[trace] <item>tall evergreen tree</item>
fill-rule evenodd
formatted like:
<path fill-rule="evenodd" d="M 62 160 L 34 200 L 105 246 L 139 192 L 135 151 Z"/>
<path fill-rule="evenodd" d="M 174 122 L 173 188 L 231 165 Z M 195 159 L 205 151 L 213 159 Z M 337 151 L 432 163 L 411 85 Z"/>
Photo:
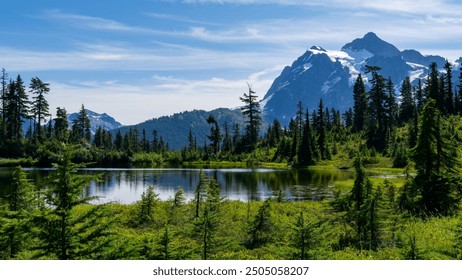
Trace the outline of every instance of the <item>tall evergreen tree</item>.
<path fill-rule="evenodd" d="M 444 98 L 441 94 L 440 85 L 439 73 L 437 68 L 437 64 L 436 62 L 432 62 L 429 67 L 429 72 L 424 89 L 426 100 L 432 99 L 436 102 L 437 108 L 441 111 L 439 112 L 444 112 L 445 110 Z"/>
<path fill-rule="evenodd" d="M 396 123 L 398 115 L 398 106 L 396 101 L 395 92 L 393 81 L 392 81 L 390 77 L 387 81 L 386 87 L 387 97 L 385 102 L 386 114 L 387 118 L 386 119 L 386 127 L 389 131 L 392 127 L 396 125 Z"/>
<path fill-rule="evenodd" d="M 318 108 L 317 115 L 318 124 L 317 131 L 318 138 L 317 139 L 317 144 L 319 152 L 320 159 L 324 160 L 330 158 L 330 153 L 327 141 L 327 136 L 325 120 L 325 112 L 323 108 L 323 103 L 321 98 Z"/>
<path fill-rule="evenodd" d="M 359 155 L 355 158 L 354 165 L 356 176 L 353 187 L 349 194 L 347 201 L 347 221 L 349 221 L 356 230 L 356 240 L 360 248 L 364 248 L 366 246 L 368 249 L 377 250 L 380 244 L 381 237 L 380 236 L 382 230 L 381 219 L 379 212 L 381 212 L 381 204 L 382 194 L 381 189 L 373 190 L 371 181 L 369 179 L 364 169 L 361 157 Z"/>
<path fill-rule="evenodd" d="M 369 144 L 378 150 L 383 151 L 386 145 L 387 135 L 387 115 L 388 111 L 386 107 L 387 100 L 389 100 L 388 94 L 387 96 L 385 79 L 377 72 L 381 70 L 381 67 L 375 66 L 370 66 L 366 65 L 366 73 L 371 73 L 372 77 L 371 82 L 371 88 L 368 93 L 369 105 L 369 121 L 368 138 Z"/>
<path fill-rule="evenodd" d="M 27 243 L 33 238 L 31 227 L 34 215 L 37 215 L 39 197 L 36 192 L 35 187 L 30 181 L 21 167 L 16 167 L 12 174 L 11 192 L 7 197 L 6 209 L 0 213 L 0 259 L 15 259 L 23 250 L 27 250 Z"/>
<path fill-rule="evenodd" d="M 404 123 L 408 122 L 414 115 L 415 109 L 415 105 L 414 100 L 412 94 L 412 88 L 410 78 L 408 75 L 403 82 L 403 83 L 401 87 L 401 102 L 399 110 L 399 119 L 401 124 Z"/>
<path fill-rule="evenodd" d="M 455 110 L 454 109 L 454 95 L 453 91 L 452 72 L 452 66 L 451 64 L 447 59 L 444 66 L 445 72 L 445 73 L 443 77 L 443 85 L 442 89 L 444 94 L 443 99 L 444 97 L 444 102 L 447 114 L 454 114 Z"/>
<path fill-rule="evenodd" d="M 301 165 L 309 165 L 314 163 L 315 159 L 314 155 L 313 148 L 315 144 L 314 141 L 313 132 L 311 128 L 309 116 L 309 112 L 307 109 L 305 116 L 305 122 L 304 122 L 300 145 L 298 152 L 298 160 Z"/>
<path fill-rule="evenodd" d="M 257 214 L 254 218 L 250 223 L 248 232 L 249 236 L 245 243 L 246 247 L 249 249 L 254 249 L 262 246 L 271 241 L 272 234 L 273 230 L 273 225 L 271 219 L 271 199 L 266 199 L 259 209 Z"/>
<path fill-rule="evenodd" d="M 297 104 L 297 110 L 295 119 L 297 128 L 297 135 L 301 137 L 303 130 L 303 117 L 304 113 L 303 109 L 303 105 L 301 101 L 300 100 Z"/>
<path fill-rule="evenodd" d="M 67 113 L 65 109 L 66 108 L 62 108 L 58 107 L 57 110 L 56 114 L 56 118 L 54 120 L 54 128 L 55 138 L 59 141 L 66 143 L 68 142 L 69 134 L 69 126 L 67 118 Z"/>
<path fill-rule="evenodd" d="M 195 231 L 201 245 L 201 254 L 203 259 L 205 260 L 209 259 L 210 254 L 212 253 L 216 243 L 215 241 L 216 237 L 215 236 L 216 230 L 219 224 L 220 206 L 222 199 L 220 196 L 220 187 L 215 179 L 206 176 L 200 171 L 200 181 L 196 191 L 197 196 L 196 207 L 196 217 L 194 221 Z M 202 202 L 198 205 L 197 201 Z"/>
<path fill-rule="evenodd" d="M 353 127 L 354 131 L 358 132 L 363 130 L 365 126 L 365 122 L 367 118 L 367 95 L 365 86 L 361 74 L 359 74 L 356 80 L 353 91 L 354 106 L 353 109 Z"/>
<path fill-rule="evenodd" d="M 121 151 L 123 148 L 123 137 L 121 132 L 120 129 L 119 129 L 116 134 L 114 141 L 114 146 L 116 150 Z M 155 149 L 155 146 L 153 146 L 153 149 Z"/>
<path fill-rule="evenodd" d="M 73 120 L 72 129 L 72 138 L 75 143 L 77 143 L 83 140 L 90 142 L 91 139 L 90 120 L 88 116 L 87 112 L 83 104 L 82 103 L 81 109 L 78 114 L 76 118 L 76 119 Z"/>
<path fill-rule="evenodd" d="M 50 91 L 49 84 L 41 81 L 38 77 L 31 78 L 30 88 L 30 92 L 34 95 L 32 105 L 32 112 L 35 118 L 35 129 L 36 135 L 40 138 L 42 135 L 41 127 L 43 122 L 46 118 L 50 116 L 49 111 L 49 105 L 45 97 L 45 93 L 46 95 Z"/>
<path fill-rule="evenodd" d="M 457 157 L 457 149 L 451 135 L 448 135 L 447 123 L 441 115 L 434 100 L 430 99 L 424 107 L 419 123 L 419 128 L 417 142 L 416 146 L 412 150 L 412 159 L 414 160 L 417 171 L 414 183 L 420 195 L 419 203 L 420 205 L 420 211 L 430 214 L 437 215 L 447 215 L 451 213 L 456 209 L 460 199 L 460 180 L 458 171 L 459 163 Z"/>
<path fill-rule="evenodd" d="M 361 157 L 358 155 L 355 159 L 354 164 L 355 172 L 356 176 L 353 187 L 350 193 L 350 200 L 352 204 L 352 217 L 355 222 L 356 230 L 358 236 L 362 239 L 365 239 L 360 236 L 365 236 L 364 235 L 365 227 L 367 220 L 364 214 L 364 207 L 367 200 L 372 192 L 372 184 L 367 175 L 364 169 Z"/>
<path fill-rule="evenodd" d="M 419 77 L 418 82 L 414 89 L 415 93 L 415 102 L 417 107 L 417 111 L 420 112 L 422 111 L 423 107 L 425 104 L 425 98 L 424 91 L 422 83 L 422 81 Z"/>
<path fill-rule="evenodd" d="M 212 126 L 210 129 L 210 135 L 207 136 L 211 143 L 212 153 L 217 156 L 220 150 L 220 146 L 222 138 L 221 132 L 218 123 L 212 115 L 209 115 L 207 122 L 208 124 L 212 124 Z"/>
<path fill-rule="evenodd" d="M 23 81 L 20 75 L 18 75 L 15 81 L 10 82 L 7 97 L 5 114 L 4 115 L 4 120 L 6 125 L 7 133 L 7 138 L 16 143 L 20 140 L 23 134 L 22 127 L 24 120 L 30 118 L 29 109 L 30 102 L 24 86 Z"/>
<path fill-rule="evenodd" d="M 309 218 L 305 217 L 304 212 L 300 211 L 300 212 L 294 225 L 292 226 L 293 230 L 293 245 L 297 251 L 294 258 L 301 260 L 315 259 L 315 248 L 325 239 L 326 233 L 326 229 L 325 224 L 311 217 Z"/>
<path fill-rule="evenodd" d="M 289 123 L 289 135 L 291 139 L 290 153 L 289 160 L 290 161 L 294 161 L 294 160 L 297 155 L 297 148 L 298 150 L 300 139 L 299 141 L 300 136 L 298 133 L 298 125 L 296 119 L 291 119 Z"/>
<path fill-rule="evenodd" d="M 188 147 L 190 151 L 195 151 L 197 148 L 197 144 L 193 135 L 191 127 L 188 134 Z"/>
<path fill-rule="evenodd" d="M 354 123 L 353 121 L 354 113 L 351 107 L 343 114 L 343 122 L 345 127 L 348 128 L 353 127 Z"/>
<path fill-rule="evenodd" d="M 158 194 L 154 192 L 154 188 L 150 185 L 147 190 L 142 193 L 141 200 L 138 205 L 138 223 L 143 227 L 149 225 L 153 222 L 154 216 L 154 208 L 158 200 Z"/>
<path fill-rule="evenodd" d="M 257 143 L 259 136 L 259 130 L 261 123 L 261 116 L 260 105 L 257 99 L 258 97 L 252 89 L 250 85 L 248 85 L 248 93 L 244 93 L 243 97 L 240 97 L 240 100 L 245 104 L 241 107 L 241 111 L 244 116 L 247 116 L 247 132 L 246 139 L 247 137 L 246 143 L 249 148 L 253 149 Z"/>
<path fill-rule="evenodd" d="M 225 152 L 231 152 L 232 150 L 232 142 L 230 130 L 229 126 L 227 122 L 225 122 L 224 125 L 224 133 L 223 137 L 222 150 Z"/>
<path fill-rule="evenodd" d="M 104 211 L 104 205 L 95 206 L 87 211 L 76 211 L 77 207 L 87 203 L 96 198 L 83 195 L 83 189 L 88 186 L 95 177 L 86 175 L 77 175 L 77 168 L 83 166 L 72 163 L 73 152 L 70 147 L 64 145 L 62 156 L 57 164 L 52 164 L 56 170 L 46 186 L 46 207 L 42 216 L 38 223 L 41 225 L 40 235 L 41 243 L 37 246 L 38 256 L 46 256 L 50 258 L 55 258 L 63 260 L 89 258 L 103 258 L 104 254 L 104 247 L 108 244 L 110 240 L 106 238 L 109 234 L 110 219 Z"/>

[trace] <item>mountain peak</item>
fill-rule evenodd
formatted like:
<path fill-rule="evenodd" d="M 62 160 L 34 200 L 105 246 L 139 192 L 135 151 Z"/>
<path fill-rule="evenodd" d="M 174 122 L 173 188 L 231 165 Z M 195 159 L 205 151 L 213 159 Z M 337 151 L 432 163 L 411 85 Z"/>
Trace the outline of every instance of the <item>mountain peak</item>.
<path fill-rule="evenodd" d="M 347 44 L 343 46 L 342 51 L 348 51 L 346 50 L 356 51 L 365 50 L 377 56 L 384 57 L 389 57 L 400 56 L 400 51 L 393 45 L 385 41 L 380 38 L 373 32 L 368 32 L 370 33 L 365 34 L 363 38 L 358 38 Z"/>
<path fill-rule="evenodd" d="M 319 46 L 313 46 L 309 49 L 312 50 L 318 51 L 327 52 L 325 49 Z"/>
<path fill-rule="evenodd" d="M 363 39 L 376 40 L 382 40 L 373 32 L 369 32 L 365 34 L 363 38 Z"/>

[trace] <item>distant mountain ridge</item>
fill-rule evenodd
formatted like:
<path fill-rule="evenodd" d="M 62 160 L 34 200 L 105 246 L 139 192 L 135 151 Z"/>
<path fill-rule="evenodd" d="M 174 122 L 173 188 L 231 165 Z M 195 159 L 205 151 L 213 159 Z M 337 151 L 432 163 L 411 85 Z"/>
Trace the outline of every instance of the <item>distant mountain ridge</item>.
<path fill-rule="evenodd" d="M 222 134 L 224 131 L 224 127 L 227 123 L 231 134 L 233 124 L 238 124 L 242 131 L 245 124 L 245 119 L 239 110 L 235 110 L 223 108 L 219 108 L 211 111 L 199 110 L 187 111 L 167 116 L 151 119 L 136 125 L 121 127 L 110 132 L 115 133 L 120 129 L 123 135 L 131 129 L 136 128 L 140 134 L 145 130 L 146 136 L 149 141 L 153 141 L 153 130 L 157 131 L 158 137 L 162 137 L 163 141 L 169 144 L 170 149 L 178 150 L 188 145 L 188 141 L 189 131 L 191 130 L 198 146 L 203 147 L 206 142 L 208 143 L 207 135 L 209 135 L 211 125 L 207 123 L 207 118 L 211 115 L 214 117 L 220 126 Z"/>
<path fill-rule="evenodd" d="M 406 76 L 410 76 L 411 81 L 415 84 L 419 78 L 426 78 L 428 71 L 428 67 L 431 62 L 436 62 L 441 70 L 444 66 L 445 58 L 436 55 L 426 56 L 415 50 L 407 50 L 401 51 L 391 44 L 379 38 L 376 34 L 369 32 L 362 38 L 355 39 L 351 42 L 344 45 L 340 51 L 329 51 L 317 46 L 313 46 L 293 62 L 291 66 L 287 66 L 275 80 L 262 100 L 263 110 L 267 121 L 277 119 L 286 125 L 295 114 L 297 102 L 301 101 L 305 107 L 311 110 L 316 109 L 322 97 L 324 106 L 344 111 L 353 106 L 353 97 L 352 92 L 354 83 L 359 73 L 363 73 L 363 78 L 367 81 L 371 77 L 364 75 L 365 65 L 379 66 L 383 69 L 379 73 L 387 78 L 391 78 L 395 86 L 396 91 L 398 95 L 400 86 Z M 453 77 L 455 85 L 460 72 L 461 58 L 453 63 Z"/>

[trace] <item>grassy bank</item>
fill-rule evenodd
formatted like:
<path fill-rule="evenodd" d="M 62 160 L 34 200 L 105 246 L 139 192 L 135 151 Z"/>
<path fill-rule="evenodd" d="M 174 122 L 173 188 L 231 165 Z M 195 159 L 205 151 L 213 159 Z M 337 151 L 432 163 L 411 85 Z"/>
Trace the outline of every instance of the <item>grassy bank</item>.
<path fill-rule="evenodd" d="M 354 245 L 344 246 L 338 242 L 352 230 L 341 223 L 338 214 L 332 212 L 327 202 L 282 202 L 272 201 L 265 219 L 266 227 L 264 231 L 256 233 L 262 238 L 256 246 L 248 245 L 255 230 L 255 224 L 264 202 L 258 201 L 246 202 L 234 201 L 225 201 L 221 203 L 214 229 L 209 234 L 207 259 L 247 260 L 252 259 L 301 259 L 299 233 L 300 235 L 300 215 L 306 218 L 305 232 L 311 236 L 307 244 L 307 251 L 303 258 L 333 260 L 353 260 L 357 259 L 370 260 L 440 259 L 447 260 L 460 258 L 461 248 L 459 231 L 462 223 L 460 217 L 432 218 L 427 219 L 401 218 L 394 228 L 388 228 L 382 232 L 381 245 L 378 250 L 369 250 L 365 244 L 362 248 Z M 194 218 L 195 204 L 191 201 L 174 209 L 171 202 L 163 202 L 157 201 L 149 222 L 141 223 L 133 219 L 139 211 L 140 204 L 124 205 L 115 204 L 107 206 L 117 217 L 118 221 L 113 229 L 113 244 L 118 244 L 120 255 L 111 258 L 150 259 L 203 259 L 203 233 L 198 225 L 198 220 Z"/>

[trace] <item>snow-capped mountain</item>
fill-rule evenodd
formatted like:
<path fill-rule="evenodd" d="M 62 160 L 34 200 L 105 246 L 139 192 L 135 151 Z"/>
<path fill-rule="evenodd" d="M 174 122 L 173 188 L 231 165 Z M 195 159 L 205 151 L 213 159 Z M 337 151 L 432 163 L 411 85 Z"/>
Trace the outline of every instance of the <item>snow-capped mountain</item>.
<path fill-rule="evenodd" d="M 100 114 L 87 109 L 85 109 L 90 121 L 91 131 L 94 135 L 99 126 L 108 131 L 122 127 L 122 124 L 117 121 L 112 117 L 106 114 L 107 113 Z M 79 113 L 72 113 L 67 116 L 70 128 L 72 126 L 73 120 L 77 118 L 78 114 Z"/>
<path fill-rule="evenodd" d="M 304 107 L 312 111 L 317 107 L 322 97 L 324 106 L 344 111 L 353 106 L 353 86 L 360 72 L 363 76 L 367 85 L 367 81 L 370 76 L 364 74 L 365 65 L 379 66 L 383 69 L 379 73 L 387 78 L 391 78 L 398 94 L 400 86 L 406 76 L 410 76 L 412 82 L 416 82 L 419 78 L 424 79 L 428 73 L 428 67 L 431 62 L 436 62 L 441 70 L 446 60 L 440 56 L 425 56 L 415 50 L 407 50 L 401 51 L 391 44 L 382 40 L 376 34 L 369 32 L 362 38 L 356 39 L 342 47 L 340 51 L 326 50 L 318 46 L 313 46 L 289 66 L 285 67 L 281 74 L 275 80 L 261 102 L 267 121 L 271 122 L 275 117 L 285 125 L 295 115 L 297 104 L 300 100 Z M 454 63 L 453 76 L 455 83 L 459 74 L 462 58 Z"/>

